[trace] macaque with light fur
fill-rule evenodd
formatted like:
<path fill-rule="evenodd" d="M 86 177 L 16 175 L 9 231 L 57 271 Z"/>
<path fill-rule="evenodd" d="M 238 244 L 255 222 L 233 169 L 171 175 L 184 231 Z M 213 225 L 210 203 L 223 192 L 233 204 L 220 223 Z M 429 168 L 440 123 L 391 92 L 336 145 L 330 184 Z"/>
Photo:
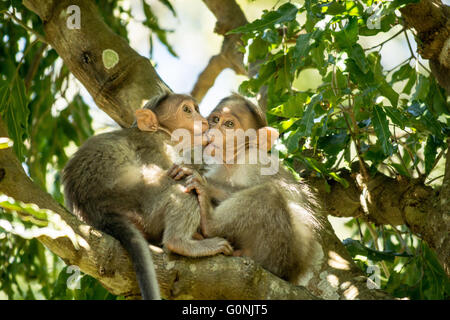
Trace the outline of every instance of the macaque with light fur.
<path fill-rule="evenodd" d="M 102 134 L 92 137 L 86 141 L 68 162 L 62 173 L 66 203 L 69 209 L 76 215 L 94 227 L 111 235 L 120 241 L 131 257 L 136 273 L 143 299 L 156 299 L 160 297 L 151 255 L 147 241 L 157 245 L 161 244 L 170 251 L 184 256 L 197 257 L 214 255 L 219 253 L 232 254 L 232 248 L 224 238 L 194 239 L 200 222 L 200 211 L 197 199 L 194 195 L 185 193 L 183 186 L 167 177 L 166 170 L 172 166 L 177 159 L 171 135 L 176 129 L 185 129 L 192 133 L 192 142 L 196 132 L 204 133 L 208 128 L 208 122 L 199 114 L 198 106 L 191 96 L 176 94 L 167 94 L 151 99 L 143 109 L 136 110 L 136 122 L 132 127 Z"/>
<path fill-rule="evenodd" d="M 235 250 L 234 255 L 241 255 L 249 257 L 276 275 L 297 284 L 301 276 L 310 268 L 316 246 L 315 238 L 320 225 L 318 216 L 319 206 L 314 194 L 307 184 L 295 180 L 291 173 L 281 166 L 277 166 L 278 170 L 271 175 L 261 175 L 261 158 L 255 163 L 237 164 L 225 160 L 235 159 L 243 155 L 243 159 L 250 160 L 249 153 L 257 147 L 263 151 L 258 157 L 264 157 L 278 135 L 276 130 L 267 126 L 265 115 L 253 103 L 238 95 L 233 95 L 222 100 L 209 116 L 209 143 L 205 150 L 213 156 L 220 152 L 225 163 L 208 165 L 203 177 L 192 170 L 178 166 L 173 167 L 168 174 L 176 179 L 189 175 L 186 192 L 195 191 L 198 196 L 202 215 L 201 230 L 205 237 L 223 237 L 230 241 Z M 252 129 L 256 131 L 258 138 L 262 136 L 266 138 L 257 140 L 245 139 L 244 144 L 238 145 L 235 139 L 231 145 L 235 147 L 221 150 L 221 146 L 227 146 L 227 130 Z M 220 135 L 210 136 L 213 129 Z"/>

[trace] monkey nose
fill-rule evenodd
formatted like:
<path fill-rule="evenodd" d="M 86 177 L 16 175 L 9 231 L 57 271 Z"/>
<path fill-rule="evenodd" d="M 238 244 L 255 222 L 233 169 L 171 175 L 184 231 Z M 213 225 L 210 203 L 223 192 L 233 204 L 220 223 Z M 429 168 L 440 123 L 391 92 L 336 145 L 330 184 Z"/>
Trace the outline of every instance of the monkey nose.
<path fill-rule="evenodd" d="M 209 129 L 209 125 L 206 119 L 203 119 L 202 122 L 202 133 L 204 133 Z"/>
<path fill-rule="evenodd" d="M 209 143 L 212 143 L 214 140 L 214 135 L 210 133 L 212 132 L 209 130 L 207 130 L 205 135 L 207 139 L 208 144 Z"/>

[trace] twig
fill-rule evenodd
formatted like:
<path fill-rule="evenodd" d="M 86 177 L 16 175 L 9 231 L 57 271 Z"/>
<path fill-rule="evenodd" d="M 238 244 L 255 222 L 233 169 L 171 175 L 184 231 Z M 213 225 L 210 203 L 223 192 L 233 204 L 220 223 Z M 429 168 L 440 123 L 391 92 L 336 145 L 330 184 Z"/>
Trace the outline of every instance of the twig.
<path fill-rule="evenodd" d="M 405 143 L 400 140 L 396 141 L 407 151 L 410 157 L 414 164 L 414 157 L 412 152 L 409 147 L 408 147 L 406 143 Z M 417 164 L 414 166 L 420 178 L 422 175 L 422 174 L 419 169 Z"/>
<path fill-rule="evenodd" d="M 399 64 L 392 68 L 386 71 L 388 73 L 392 72 L 394 70 L 399 67 L 403 65 L 407 62 L 408 62 L 415 57 L 410 56 Z"/>
<path fill-rule="evenodd" d="M 428 185 L 432 183 L 432 182 L 445 176 L 443 173 L 442 175 L 440 175 L 432 179 L 425 183 L 426 184 Z"/>
<path fill-rule="evenodd" d="M 391 224 L 390 225 L 393 229 L 395 232 L 398 239 L 402 246 L 402 250 L 409 254 L 411 254 L 411 252 L 406 242 L 403 238 L 400 232 L 396 227 Z"/>
<path fill-rule="evenodd" d="M 369 48 L 364 49 L 364 51 L 366 51 L 371 50 L 380 46 L 382 47 L 384 44 L 393 39 L 403 32 L 404 31 L 407 29 L 403 28 L 401 30 L 391 37 L 384 41 L 379 44 Z"/>
<path fill-rule="evenodd" d="M 366 224 L 371 235 L 373 239 L 375 248 L 378 251 L 380 251 L 377 241 L 378 241 L 378 237 L 375 230 L 373 228 L 368 221 Z M 387 278 L 391 277 L 390 276 L 390 273 L 385 262 L 386 261 L 380 261 L 380 263 Z"/>
<path fill-rule="evenodd" d="M 430 174 L 431 172 L 437 165 L 444 153 L 445 153 L 446 149 L 443 148 L 439 154 L 436 158 L 434 162 L 431 171 L 430 169 Z"/>
<path fill-rule="evenodd" d="M 360 141 L 358 137 L 357 136 L 359 133 L 359 128 L 353 113 L 353 110 L 351 98 L 351 94 L 349 94 L 349 107 L 347 108 L 341 105 L 341 109 L 347 112 L 349 115 L 352 121 L 353 127 L 353 131 L 350 124 L 344 113 L 344 118 L 351 135 L 352 139 L 354 142 L 356 146 L 358 159 L 359 159 L 360 167 L 361 172 L 366 183 L 369 179 L 369 175 L 366 169 L 364 160 L 362 158 L 360 153 L 361 147 Z M 347 78 L 348 82 L 348 87 L 350 87 L 350 82 L 349 77 Z"/>
<path fill-rule="evenodd" d="M 21 20 L 14 15 L 14 14 L 7 11 L 3 13 L 13 20 L 29 32 L 37 37 L 38 40 L 44 43 L 48 43 L 43 35 L 42 35 L 29 27 Z"/>
<path fill-rule="evenodd" d="M 404 32 L 407 42 L 410 52 L 413 57 L 417 62 L 420 66 L 430 74 L 431 74 L 431 71 L 425 66 L 421 63 L 418 57 L 416 57 L 414 53 L 406 31 L 406 29 L 404 29 Z"/>

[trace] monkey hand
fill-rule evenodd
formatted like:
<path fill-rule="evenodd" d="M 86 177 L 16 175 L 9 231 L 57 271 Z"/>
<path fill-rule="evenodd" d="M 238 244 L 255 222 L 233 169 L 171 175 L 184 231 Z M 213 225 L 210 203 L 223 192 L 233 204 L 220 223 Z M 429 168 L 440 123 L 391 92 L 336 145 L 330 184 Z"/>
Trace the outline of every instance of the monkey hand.
<path fill-rule="evenodd" d="M 193 170 L 183 166 L 176 164 L 175 164 L 167 171 L 167 175 L 175 180 L 180 180 L 187 176 L 189 176 L 193 175 Z"/>
<path fill-rule="evenodd" d="M 201 175 L 196 172 L 192 172 L 194 173 L 188 177 L 186 183 L 185 188 L 186 186 L 185 192 L 188 193 L 194 190 L 196 191 L 197 195 L 201 196 L 202 195 L 206 195 L 206 183 L 207 185 L 206 179 L 204 179 Z"/>

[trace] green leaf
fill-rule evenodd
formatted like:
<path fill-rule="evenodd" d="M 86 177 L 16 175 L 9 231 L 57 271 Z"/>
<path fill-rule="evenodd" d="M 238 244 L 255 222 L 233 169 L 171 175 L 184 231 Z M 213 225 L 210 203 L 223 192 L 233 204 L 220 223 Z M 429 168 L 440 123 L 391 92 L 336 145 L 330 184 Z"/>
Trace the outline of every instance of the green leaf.
<path fill-rule="evenodd" d="M 300 129 L 304 136 L 310 136 L 312 131 L 312 128 L 314 124 L 314 120 L 315 112 L 314 107 L 318 102 L 322 100 L 322 96 L 321 94 L 317 94 L 312 97 L 312 98 L 306 109 L 300 122 Z"/>
<path fill-rule="evenodd" d="M 382 108 L 378 106 L 374 106 L 371 118 L 376 134 L 381 145 L 383 150 L 384 154 L 390 156 L 393 152 L 393 147 L 390 141 L 390 133 L 388 125 L 388 121 L 385 113 Z"/>
<path fill-rule="evenodd" d="M 26 96 L 24 82 L 20 77 L 16 77 L 15 81 L 9 85 L 9 87 L 4 86 L 0 87 L 0 114 L 6 123 L 10 137 L 14 142 L 14 150 L 21 161 L 24 160 L 25 147 L 23 143 L 24 139 L 28 136 L 28 123 L 29 113 L 27 97 Z"/>
<path fill-rule="evenodd" d="M 422 75 L 419 75 L 419 79 L 415 89 L 415 91 L 412 97 L 412 100 L 417 100 L 424 101 L 426 98 L 429 92 L 430 82 L 428 78 Z"/>
<path fill-rule="evenodd" d="M 395 82 L 404 80 L 408 79 L 411 75 L 411 73 L 415 73 L 415 70 L 407 63 L 399 68 L 398 70 L 393 73 L 391 81 L 390 80 L 391 84 Z"/>
<path fill-rule="evenodd" d="M 408 120 L 397 108 L 391 107 L 383 107 L 383 108 L 387 115 L 391 120 L 394 124 L 398 125 L 400 128 L 404 129 L 406 125 Z"/>
<path fill-rule="evenodd" d="M 360 69 L 365 73 L 369 70 L 368 65 L 363 48 L 358 44 L 354 44 L 347 52 L 348 52 L 350 58 L 354 60 Z"/>
<path fill-rule="evenodd" d="M 151 29 L 157 36 L 160 41 L 174 57 L 178 57 L 178 56 L 172 47 L 169 43 L 167 39 L 167 33 L 171 31 L 163 29 L 159 26 L 158 20 L 156 16 L 153 12 L 150 6 L 143 0 L 142 3 L 146 20 L 142 23 Z"/>
<path fill-rule="evenodd" d="M 309 95 L 303 92 L 299 92 L 289 97 L 288 101 L 277 107 L 270 109 L 267 113 L 286 118 L 299 117 L 303 116 L 303 107 Z"/>
<path fill-rule="evenodd" d="M 328 175 L 343 186 L 344 188 L 348 188 L 349 187 L 349 183 L 346 179 L 341 177 L 334 172 L 328 172 L 327 175 Z"/>
<path fill-rule="evenodd" d="M 296 42 L 293 53 L 293 58 L 297 60 L 298 59 L 302 59 L 307 55 L 310 50 L 311 45 L 313 42 L 311 33 L 306 33 L 308 34 L 300 34 L 297 39 Z"/>
<path fill-rule="evenodd" d="M 258 60 L 262 60 L 266 57 L 269 50 L 269 45 L 271 44 L 259 37 L 258 37 L 253 40 L 254 41 L 250 44 L 249 49 L 248 62 L 254 62 Z"/>
<path fill-rule="evenodd" d="M 379 90 L 380 94 L 387 98 L 390 102 L 393 108 L 397 107 L 398 104 L 399 94 L 393 90 L 391 86 L 385 81 L 384 80 L 378 88 L 378 92 Z"/>
<path fill-rule="evenodd" d="M 436 158 L 438 145 L 439 146 L 442 142 L 442 140 L 439 142 L 437 138 L 432 135 L 428 135 L 424 151 L 425 159 L 425 173 L 428 175 L 431 171 L 433 168 L 434 163 Z"/>
<path fill-rule="evenodd" d="M 348 134 L 345 132 L 341 132 L 343 133 L 332 134 L 319 138 L 318 143 L 318 147 L 324 151 L 328 156 L 332 155 L 336 155 L 344 149 L 350 139 Z"/>
<path fill-rule="evenodd" d="M 395 257 L 413 257 L 409 254 L 405 253 L 398 254 L 400 253 L 381 251 L 374 250 L 363 245 L 360 241 L 355 240 L 348 238 L 343 240 L 344 245 L 352 256 L 360 255 L 365 256 L 369 259 L 373 261 L 394 261 Z"/>
<path fill-rule="evenodd" d="M 337 44 L 339 48 L 343 49 L 344 48 L 350 48 L 357 42 L 358 38 L 358 23 L 356 18 L 352 17 L 351 17 L 349 21 L 345 27 L 341 30 L 337 32 L 332 32 L 335 38 L 336 44 Z"/>
<path fill-rule="evenodd" d="M 403 165 L 396 163 L 390 163 L 391 166 L 396 169 L 396 170 L 399 174 L 407 177 L 411 177 L 410 173 L 408 171 Z"/>
<path fill-rule="evenodd" d="M 304 136 L 302 131 L 298 128 L 295 131 L 291 132 L 289 136 L 287 137 L 286 146 L 288 150 L 289 153 L 294 153 L 298 148 L 300 139 Z"/>
<path fill-rule="evenodd" d="M 262 31 L 268 28 L 272 28 L 277 24 L 279 24 L 291 21 L 295 19 L 298 11 L 298 8 L 294 4 L 286 3 L 281 6 L 275 11 L 270 11 L 263 14 L 262 18 L 258 19 L 253 22 L 243 26 L 237 28 L 233 30 L 228 32 L 228 34 L 241 33 L 245 33 L 257 31 Z"/>
<path fill-rule="evenodd" d="M 333 2 L 325 4 L 322 7 L 327 9 L 323 11 L 326 12 L 324 13 L 331 15 L 338 15 L 344 13 L 346 10 L 346 8 L 344 4 L 340 2 L 336 1 L 333 1 Z"/>

